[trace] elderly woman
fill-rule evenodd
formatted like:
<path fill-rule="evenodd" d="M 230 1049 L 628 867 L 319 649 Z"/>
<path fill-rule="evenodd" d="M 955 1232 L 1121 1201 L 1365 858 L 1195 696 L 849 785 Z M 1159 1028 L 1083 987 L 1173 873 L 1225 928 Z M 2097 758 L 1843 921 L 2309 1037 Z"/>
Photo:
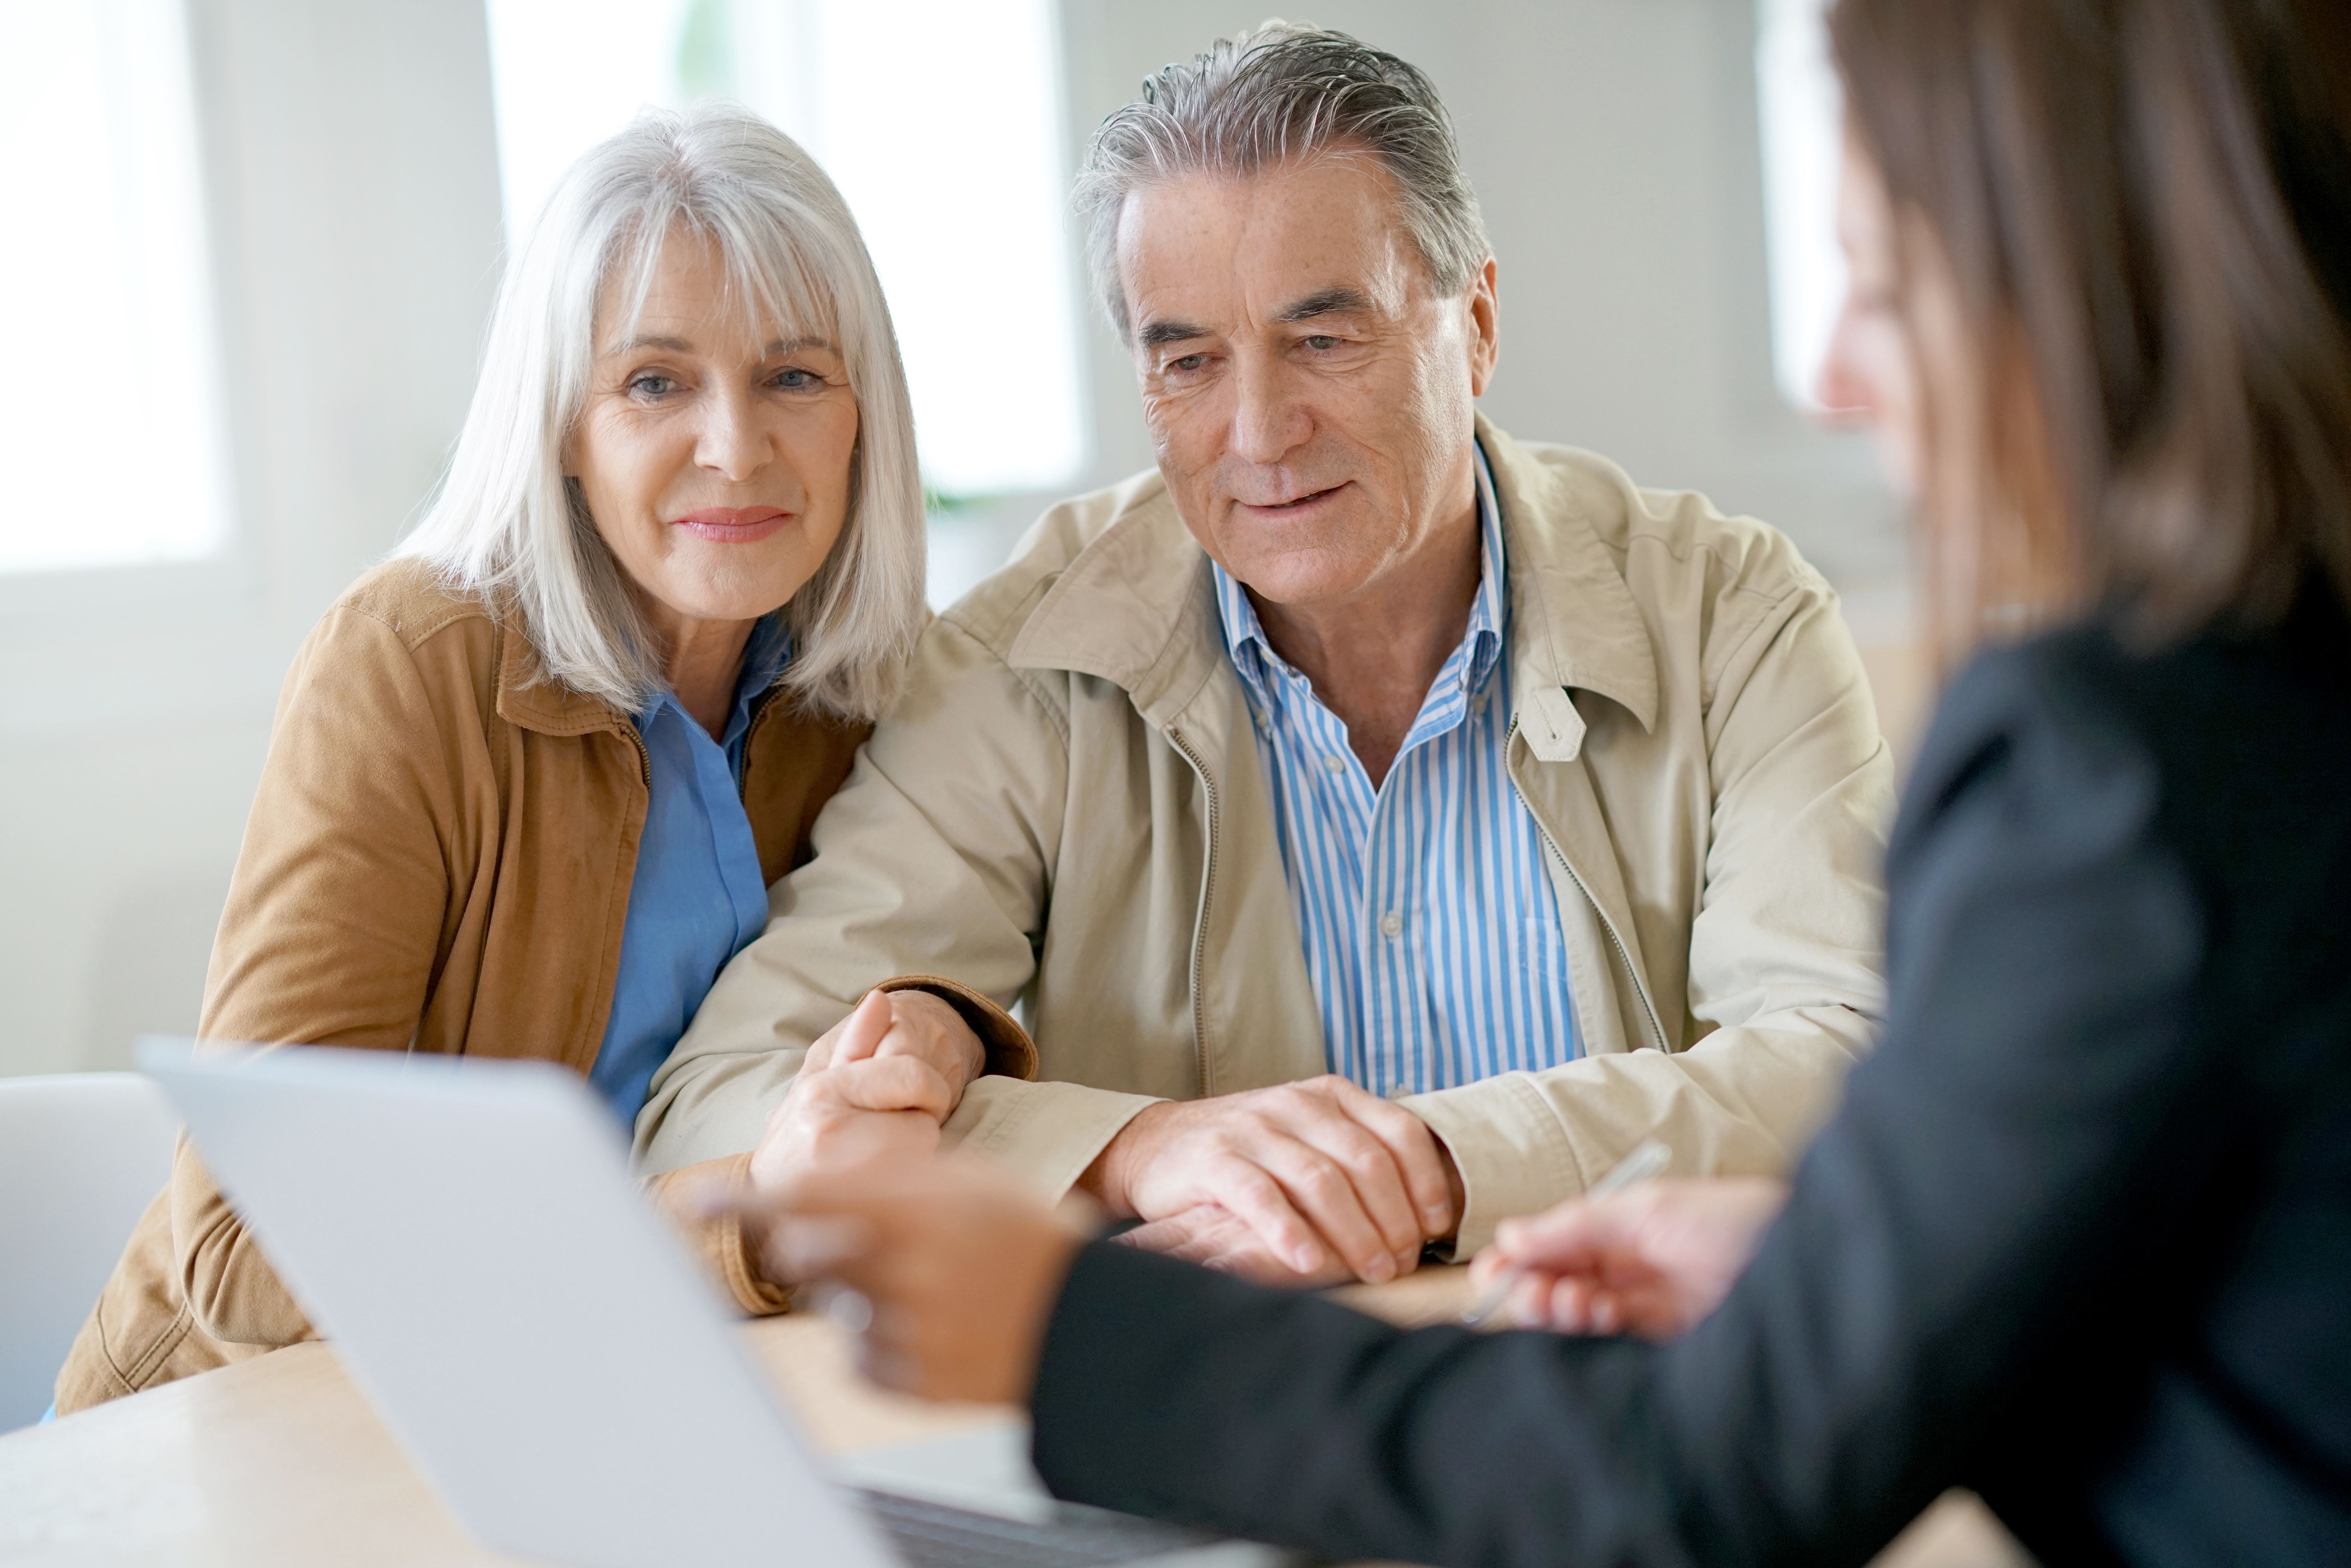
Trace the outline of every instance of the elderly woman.
<path fill-rule="evenodd" d="M 578 1069 L 626 1123 L 723 965 L 764 925 L 768 884 L 808 856 L 811 824 L 894 687 L 923 621 L 923 508 L 905 384 L 883 298 L 849 210 L 822 172 L 789 140 L 740 110 L 646 115 L 571 169 L 502 288 L 478 386 L 441 495 L 394 559 L 365 575 L 323 618 L 294 662 L 214 951 L 199 1031 L 205 1039 L 538 1058 Z M 142 1218 L 58 1379 L 58 1409 L 68 1411 L 314 1335 L 183 1140 L 170 1185 Z M 852 1061 L 827 1079 L 869 1140 L 922 1140 L 980 1065 L 939 986 L 870 998 L 829 1043 Z M 783 1298 L 756 1280 L 732 1223 L 680 1218 L 746 1311 L 778 1311 Z"/>

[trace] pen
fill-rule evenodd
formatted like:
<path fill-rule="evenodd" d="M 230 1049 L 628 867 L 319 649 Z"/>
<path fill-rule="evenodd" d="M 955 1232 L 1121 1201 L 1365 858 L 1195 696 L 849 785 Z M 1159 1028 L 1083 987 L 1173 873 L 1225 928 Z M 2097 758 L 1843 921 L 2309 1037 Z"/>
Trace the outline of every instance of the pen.
<path fill-rule="evenodd" d="M 1625 1156 L 1586 1191 L 1586 1197 L 1597 1197 L 1626 1187 L 1661 1173 L 1671 1161 L 1671 1150 L 1658 1139 L 1648 1138 L 1635 1146 Z M 1502 1305 L 1525 1270 L 1513 1267 L 1499 1273 L 1476 1302 L 1461 1315 L 1461 1322 L 1471 1327 L 1485 1323 Z"/>

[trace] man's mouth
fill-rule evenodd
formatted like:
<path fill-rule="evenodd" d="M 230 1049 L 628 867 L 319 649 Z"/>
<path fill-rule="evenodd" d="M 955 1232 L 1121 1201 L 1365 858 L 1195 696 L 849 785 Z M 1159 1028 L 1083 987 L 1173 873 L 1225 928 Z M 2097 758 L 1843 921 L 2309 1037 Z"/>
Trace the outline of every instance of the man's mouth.
<path fill-rule="evenodd" d="M 1344 487 L 1343 484 L 1304 493 L 1286 500 L 1272 502 L 1242 502 L 1238 504 L 1259 512 L 1279 516 L 1301 512 Z"/>

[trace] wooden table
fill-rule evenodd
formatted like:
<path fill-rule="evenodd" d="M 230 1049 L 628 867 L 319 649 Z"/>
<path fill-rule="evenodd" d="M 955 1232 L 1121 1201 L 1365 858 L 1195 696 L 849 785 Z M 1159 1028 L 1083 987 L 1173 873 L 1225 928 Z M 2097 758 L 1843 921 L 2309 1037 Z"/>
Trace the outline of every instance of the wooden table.
<path fill-rule="evenodd" d="M 350 1384 L 327 1344 L 308 1343 L 0 1438 L 0 1564 L 197 1568 L 265 1568 L 335 1563 L 340 1568 L 465 1568 L 518 1561 L 477 1547 L 449 1517 Z M 787 1316 L 746 1324 L 743 1333 L 815 1447 L 830 1455 L 850 1454 L 1019 1419 L 1008 1408 L 930 1404 L 878 1390 L 855 1375 L 846 1337 L 821 1316 Z M 1878 1568 L 2013 1568 L 2024 1560 L 1980 1505 L 1955 1494 L 1933 1509 L 1881 1558 Z M 1468 1296 L 1463 1270 L 1438 1268 L 1389 1284 L 1340 1292 L 1351 1304 L 1408 1325 L 1455 1318 Z"/>

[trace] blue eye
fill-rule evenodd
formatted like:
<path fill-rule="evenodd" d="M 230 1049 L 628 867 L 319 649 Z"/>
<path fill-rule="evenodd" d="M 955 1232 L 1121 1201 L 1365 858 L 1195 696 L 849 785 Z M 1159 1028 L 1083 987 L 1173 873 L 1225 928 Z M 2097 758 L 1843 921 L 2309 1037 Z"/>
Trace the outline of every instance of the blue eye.
<path fill-rule="evenodd" d="M 675 382 L 671 378 L 654 373 L 635 377 L 629 383 L 627 390 L 649 397 L 660 397 L 674 390 Z"/>
<path fill-rule="evenodd" d="M 1181 372 L 1187 372 L 1198 370 L 1205 361 L 1205 354 L 1193 354 L 1182 357 L 1171 362 L 1167 369 Z"/>
<path fill-rule="evenodd" d="M 790 368 L 778 373 L 772 383 L 784 390 L 808 390 L 819 384 L 819 378 L 811 371 L 799 368 Z"/>

